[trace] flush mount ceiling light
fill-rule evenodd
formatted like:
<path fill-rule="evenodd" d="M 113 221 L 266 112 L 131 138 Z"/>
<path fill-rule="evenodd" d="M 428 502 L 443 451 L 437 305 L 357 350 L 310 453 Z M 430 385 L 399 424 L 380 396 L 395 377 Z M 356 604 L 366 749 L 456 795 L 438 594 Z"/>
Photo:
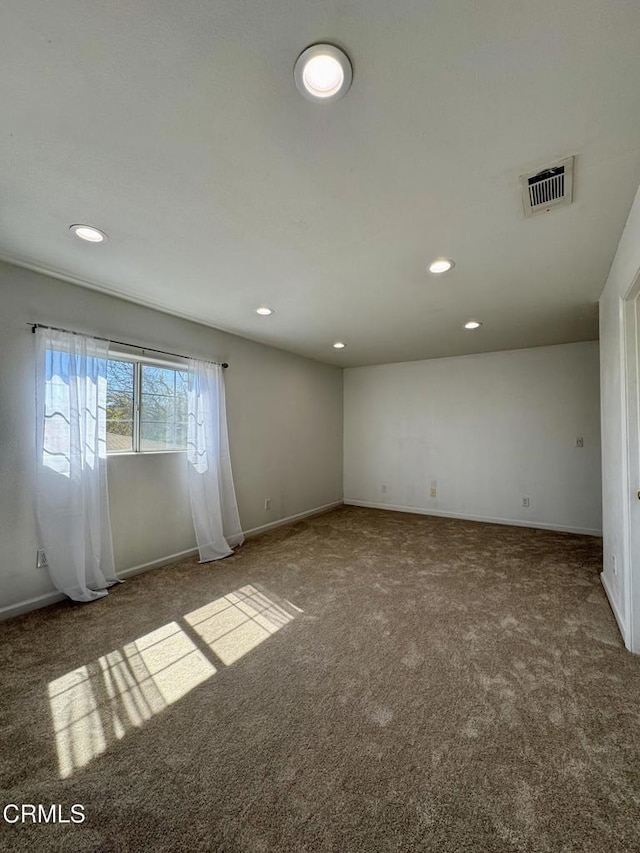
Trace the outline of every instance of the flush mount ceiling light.
<path fill-rule="evenodd" d="M 464 326 L 465 329 L 469 330 L 473 330 L 478 328 L 483 325 L 482 324 L 481 322 L 475 320 L 471 320 L 467 322 L 466 322 Z"/>
<path fill-rule="evenodd" d="M 338 349 L 342 349 L 346 347 L 346 344 L 342 342 L 337 342 L 333 344 L 333 348 Z"/>
<path fill-rule="evenodd" d="M 69 229 L 75 236 L 84 241 L 92 243 L 101 243 L 107 241 L 107 235 L 95 227 L 82 224 L 73 224 Z"/>
<path fill-rule="evenodd" d="M 441 274 L 446 272 L 452 269 L 456 265 L 452 260 L 445 258 L 438 258 L 431 263 L 429 267 L 429 271 L 434 274 Z"/>
<path fill-rule="evenodd" d="M 349 89 L 352 81 L 352 67 L 349 59 L 343 51 L 333 45 L 325 44 L 315 44 L 305 49 L 297 59 L 294 69 L 294 79 L 297 87 L 301 94 L 310 101 L 328 103 L 338 100 L 344 96 Z"/>
<path fill-rule="evenodd" d="M 258 315 L 264 316 L 268 316 L 273 314 L 274 313 L 273 309 L 271 309 L 267 307 L 261 307 L 255 310 Z"/>

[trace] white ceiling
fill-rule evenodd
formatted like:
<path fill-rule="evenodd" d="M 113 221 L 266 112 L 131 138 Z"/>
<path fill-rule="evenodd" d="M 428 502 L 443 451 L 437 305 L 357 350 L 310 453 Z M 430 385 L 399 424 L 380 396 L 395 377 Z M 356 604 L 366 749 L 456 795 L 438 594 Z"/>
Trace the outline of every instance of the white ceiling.
<path fill-rule="evenodd" d="M 6 258 L 48 269 L 111 292 L 330 363 L 350 366 L 592 339 L 597 336 L 597 303 L 640 177 L 640 3 L 635 0 L 428 0 L 262 0 L 258 2 L 176 0 L 4 0 L 0 17 L 0 253 Z M 354 67 L 353 87 L 342 101 L 328 105 L 311 104 L 293 86 L 293 65 L 301 49 L 317 41 L 332 41 L 347 50 Z M 531 219 L 523 218 L 518 175 L 570 154 L 577 154 L 574 205 Z M 69 224 L 91 223 L 110 234 L 105 246 L 83 244 L 68 235 Z M 440 254 L 456 259 L 455 270 L 439 278 L 425 272 L 429 261 Z M 470 316 L 485 322 L 476 333 L 461 329 Z M 263 303 L 277 311 L 266 319 L 253 313 Z M 332 350 L 334 340 L 347 341 L 347 350 Z"/>

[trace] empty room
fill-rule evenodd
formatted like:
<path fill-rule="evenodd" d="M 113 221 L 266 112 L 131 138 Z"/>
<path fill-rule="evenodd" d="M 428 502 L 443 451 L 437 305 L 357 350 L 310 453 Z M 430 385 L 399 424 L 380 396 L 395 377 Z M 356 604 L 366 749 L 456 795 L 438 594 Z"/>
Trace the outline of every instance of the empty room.
<path fill-rule="evenodd" d="M 630 853 L 640 848 L 640 4 L 629 0 L 296 2 L 4 0 L 0 22 L 0 849 L 20 853 L 181 853 Z"/>

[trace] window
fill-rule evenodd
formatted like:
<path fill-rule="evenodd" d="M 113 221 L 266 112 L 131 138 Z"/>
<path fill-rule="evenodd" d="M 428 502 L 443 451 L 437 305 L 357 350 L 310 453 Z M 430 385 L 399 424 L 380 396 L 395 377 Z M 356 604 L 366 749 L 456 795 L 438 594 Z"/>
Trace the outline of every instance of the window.
<path fill-rule="evenodd" d="M 130 452 L 134 450 L 134 428 L 135 416 L 134 393 L 136 365 L 129 361 L 110 359 L 107 363 L 107 414 L 106 421 L 107 443 L 107 452 Z"/>
<path fill-rule="evenodd" d="M 187 401 L 188 375 L 186 371 L 145 364 L 141 364 L 140 427 L 140 451 L 159 450 L 180 450 L 187 448 Z"/>
<path fill-rule="evenodd" d="M 187 449 L 187 405 L 188 371 L 185 369 L 135 360 L 124 357 L 109 358 L 107 366 L 107 452 L 155 452 Z"/>

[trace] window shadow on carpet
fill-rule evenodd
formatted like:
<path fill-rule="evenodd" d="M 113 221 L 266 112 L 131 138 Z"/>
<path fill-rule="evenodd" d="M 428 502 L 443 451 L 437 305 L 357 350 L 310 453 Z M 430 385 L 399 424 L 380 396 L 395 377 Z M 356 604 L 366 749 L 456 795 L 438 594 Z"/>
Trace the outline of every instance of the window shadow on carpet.
<path fill-rule="evenodd" d="M 123 737 L 212 677 L 222 667 L 233 664 L 297 617 L 298 609 L 253 585 L 247 585 L 207 604 L 109 653 L 50 682 L 48 686 L 48 695 L 56 741 L 60 778 L 66 778 L 105 751 L 111 743 Z"/>

